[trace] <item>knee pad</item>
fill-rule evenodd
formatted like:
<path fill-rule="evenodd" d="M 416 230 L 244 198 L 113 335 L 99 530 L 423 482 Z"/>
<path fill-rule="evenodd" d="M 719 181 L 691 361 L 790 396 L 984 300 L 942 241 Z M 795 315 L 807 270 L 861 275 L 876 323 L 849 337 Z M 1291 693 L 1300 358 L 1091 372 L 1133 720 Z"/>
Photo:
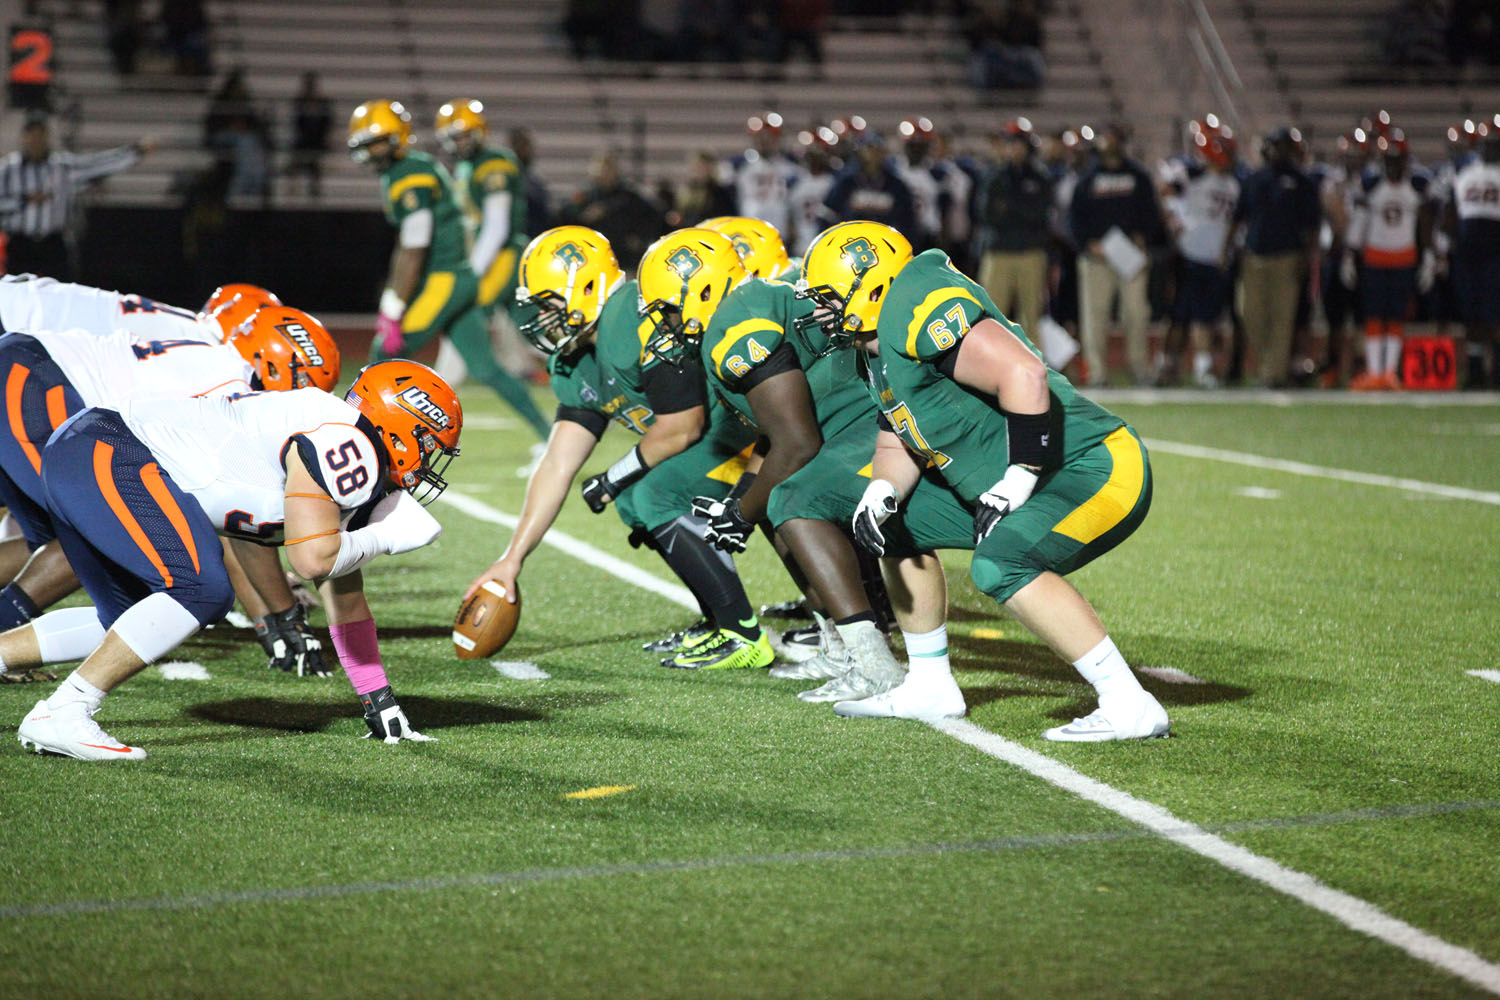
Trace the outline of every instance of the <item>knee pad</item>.
<path fill-rule="evenodd" d="M 1012 556 L 998 555 L 976 551 L 973 556 L 970 569 L 971 579 L 979 590 L 1002 604 L 1043 572 L 1043 568 L 1037 565 L 1023 553 Z"/>

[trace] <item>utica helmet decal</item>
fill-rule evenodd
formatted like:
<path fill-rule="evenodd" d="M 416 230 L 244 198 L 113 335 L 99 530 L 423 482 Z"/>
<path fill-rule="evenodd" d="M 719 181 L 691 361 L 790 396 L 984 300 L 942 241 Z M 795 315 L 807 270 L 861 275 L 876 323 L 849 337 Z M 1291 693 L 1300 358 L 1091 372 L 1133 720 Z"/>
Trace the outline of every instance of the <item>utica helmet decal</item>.
<path fill-rule="evenodd" d="M 681 246 L 672 252 L 667 258 L 667 263 L 684 281 L 692 276 L 703 267 L 702 260 L 694 250 L 687 246 Z"/>
<path fill-rule="evenodd" d="M 440 430 L 447 429 L 451 422 L 450 415 L 421 388 L 413 386 L 401 391 L 396 398 L 399 405 L 427 423 Z"/>
<path fill-rule="evenodd" d="M 310 332 L 300 322 L 291 322 L 279 325 L 274 328 L 294 344 L 307 359 L 309 363 L 315 366 L 320 366 L 324 365 L 324 360 Z"/>
<path fill-rule="evenodd" d="M 841 248 L 842 252 L 848 259 L 851 270 L 857 275 L 873 267 L 880 262 L 875 248 L 867 238 L 861 236 L 844 243 Z"/>

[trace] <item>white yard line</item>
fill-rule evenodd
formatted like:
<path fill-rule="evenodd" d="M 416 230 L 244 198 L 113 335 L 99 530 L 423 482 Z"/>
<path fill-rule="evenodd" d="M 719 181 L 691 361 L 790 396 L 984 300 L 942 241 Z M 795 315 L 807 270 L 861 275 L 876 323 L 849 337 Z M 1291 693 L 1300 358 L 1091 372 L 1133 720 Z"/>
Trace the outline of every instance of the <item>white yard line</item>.
<path fill-rule="evenodd" d="M 1500 994 L 1500 966 L 1391 916 L 1373 904 L 1330 887 L 1310 875 L 1290 869 L 1174 816 L 1168 810 L 1088 777 L 1054 759 L 1020 746 L 963 719 L 932 722 L 935 728 L 988 755 L 1012 765 L 1148 829 L 1163 838 L 1327 914 L 1348 927 L 1399 948 L 1411 956 L 1449 972 L 1493 993 Z"/>
<path fill-rule="evenodd" d="M 1500 492 L 1482 491 L 1410 479 L 1335 468 L 1183 443 L 1153 439 L 1145 441 L 1148 451 L 1226 463 L 1291 474 L 1415 492 L 1500 506 Z"/>
<path fill-rule="evenodd" d="M 960 719 L 931 722 L 932 727 L 990 756 L 1010 764 L 1139 825 L 1168 840 L 1329 915 L 1347 927 L 1373 937 L 1500 996 L 1500 968 L 1471 951 L 1452 944 L 1389 915 L 1371 903 L 1325 885 L 1311 875 L 1292 870 L 1178 818 L 1165 809 L 1086 776 L 1057 761 Z M 561 550 L 612 575 L 696 609 L 689 592 L 619 560 L 585 542 L 553 530 L 543 539 Z M 481 520 L 514 528 L 517 519 L 480 501 L 448 490 L 443 497 L 450 505 Z"/>
<path fill-rule="evenodd" d="M 581 540 L 562 532 L 554 527 L 545 534 L 543 542 L 603 571 L 694 611 L 699 611 L 699 603 L 685 587 L 663 580 Z M 439 500 L 477 519 L 515 530 L 518 518 L 449 488 L 441 496 Z"/>
<path fill-rule="evenodd" d="M 1467 674 L 1481 679 L 1495 683 L 1500 683 L 1500 670 L 1480 669 L 1466 671 Z"/>

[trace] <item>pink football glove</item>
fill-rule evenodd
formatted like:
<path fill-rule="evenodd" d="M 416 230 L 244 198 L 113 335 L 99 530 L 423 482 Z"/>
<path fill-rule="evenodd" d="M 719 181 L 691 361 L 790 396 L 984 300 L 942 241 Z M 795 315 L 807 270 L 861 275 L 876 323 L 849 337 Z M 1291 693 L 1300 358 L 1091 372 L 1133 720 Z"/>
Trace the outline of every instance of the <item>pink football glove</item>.
<path fill-rule="evenodd" d="M 402 332 L 401 321 L 381 314 L 377 316 L 375 329 L 377 342 L 382 352 L 388 355 L 399 355 L 404 347 L 404 336 Z"/>

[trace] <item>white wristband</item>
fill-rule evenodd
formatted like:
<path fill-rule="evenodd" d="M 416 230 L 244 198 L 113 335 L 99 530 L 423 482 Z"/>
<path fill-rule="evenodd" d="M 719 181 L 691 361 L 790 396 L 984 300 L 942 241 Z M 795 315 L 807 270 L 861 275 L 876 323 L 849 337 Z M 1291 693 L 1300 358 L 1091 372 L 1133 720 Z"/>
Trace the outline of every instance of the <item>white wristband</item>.
<path fill-rule="evenodd" d="M 382 294 L 379 305 L 379 313 L 386 318 L 400 321 L 406 310 L 407 304 L 397 296 L 393 289 L 387 287 Z"/>

